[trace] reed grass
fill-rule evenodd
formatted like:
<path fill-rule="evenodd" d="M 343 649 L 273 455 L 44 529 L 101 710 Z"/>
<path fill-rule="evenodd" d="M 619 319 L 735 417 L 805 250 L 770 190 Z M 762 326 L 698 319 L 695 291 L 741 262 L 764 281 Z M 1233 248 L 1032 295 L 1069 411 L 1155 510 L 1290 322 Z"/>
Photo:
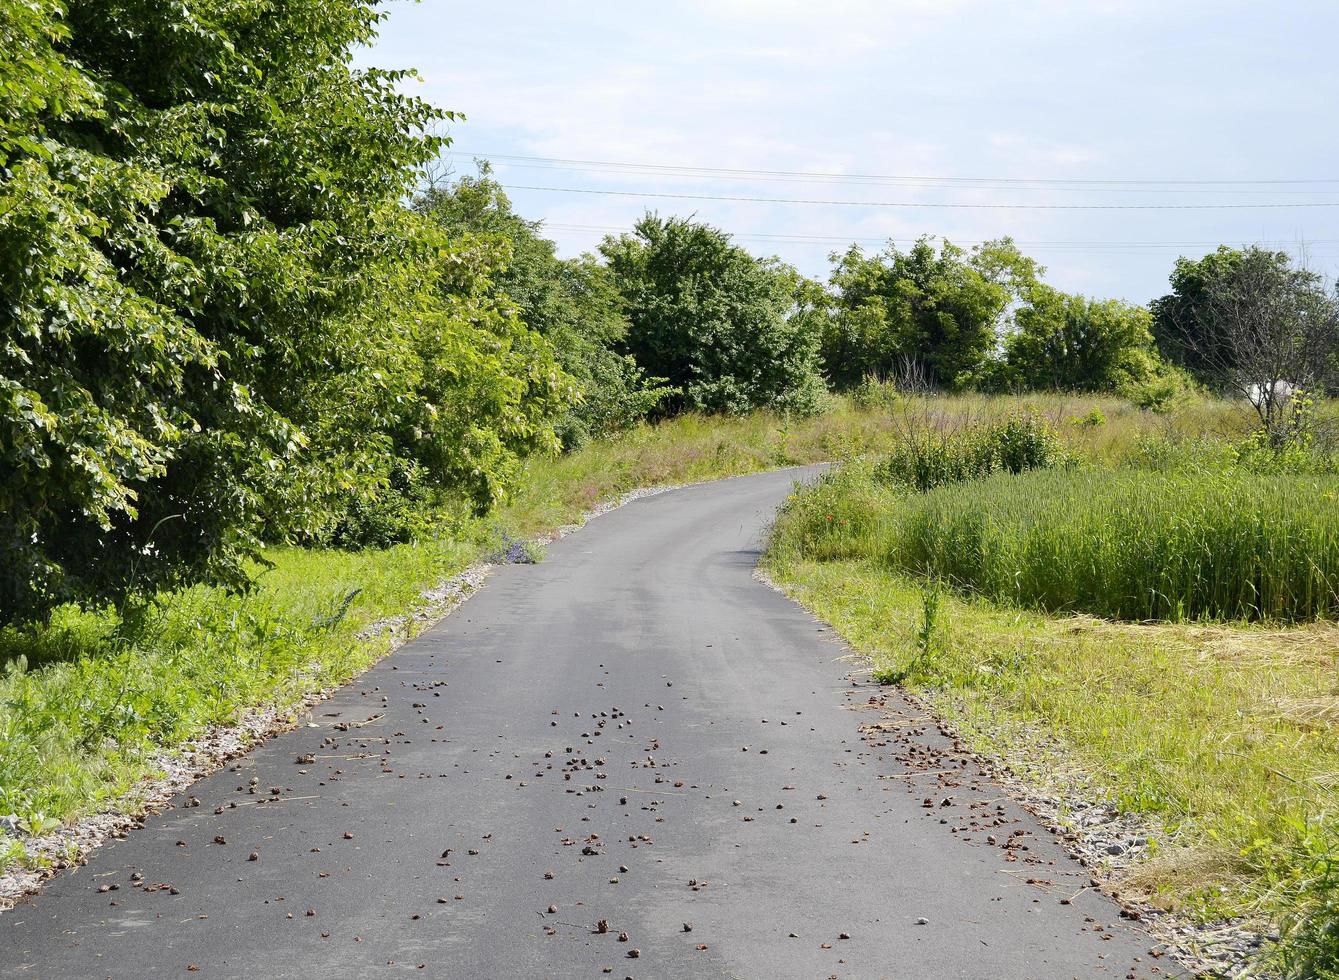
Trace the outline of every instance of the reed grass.
<path fill-rule="evenodd" d="M 1339 617 L 1339 477 L 1261 476 L 1247 473 L 1181 474 L 1080 471 L 997 476 L 907 497 L 888 521 L 883 554 L 893 564 L 911 573 L 940 579 L 998 601 L 1056 612 L 1084 612 L 1121 620 L 1307 621 Z"/>

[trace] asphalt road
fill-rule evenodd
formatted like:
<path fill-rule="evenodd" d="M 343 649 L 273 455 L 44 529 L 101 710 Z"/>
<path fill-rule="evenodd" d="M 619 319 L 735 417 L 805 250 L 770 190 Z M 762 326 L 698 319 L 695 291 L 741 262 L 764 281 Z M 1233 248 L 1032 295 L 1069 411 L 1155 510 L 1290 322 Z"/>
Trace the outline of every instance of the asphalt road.
<path fill-rule="evenodd" d="M 0 918 L 0 975 L 16 977 L 455 977 L 1142 978 L 1157 975 L 1149 939 L 1086 885 L 1089 878 L 1029 815 L 1009 800 L 933 720 L 852 672 L 838 641 L 801 609 L 751 577 L 763 530 L 802 469 L 687 488 L 635 501 L 553 545 L 542 564 L 503 566 L 461 609 L 314 710 L 305 723 L 194 786 L 177 804 Z"/>

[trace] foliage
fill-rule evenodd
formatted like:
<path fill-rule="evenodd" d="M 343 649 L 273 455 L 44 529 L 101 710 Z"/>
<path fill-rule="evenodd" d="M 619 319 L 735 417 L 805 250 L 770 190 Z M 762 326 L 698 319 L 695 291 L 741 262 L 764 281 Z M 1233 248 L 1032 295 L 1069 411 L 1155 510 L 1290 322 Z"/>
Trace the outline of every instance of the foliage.
<path fill-rule="evenodd" d="M 1151 375 L 1137 381 L 1129 381 L 1118 388 L 1117 393 L 1138 407 L 1159 414 L 1166 414 L 1187 400 L 1197 391 L 1201 390 L 1189 372 L 1182 368 L 1164 361 L 1159 363 Z"/>
<path fill-rule="evenodd" d="M 554 243 L 542 237 L 542 224 L 519 217 L 486 163 L 481 163 L 478 177 L 463 176 L 451 184 L 430 186 L 415 200 L 415 209 L 431 219 L 452 236 L 471 235 L 496 243 L 504 256 L 494 278 L 500 299 L 516 304 L 521 322 L 548 339 L 563 369 L 580 388 L 581 400 L 570 407 L 556 425 L 559 436 L 569 449 L 641 421 L 672 392 L 644 374 L 632 358 L 615 350 L 627 333 L 627 318 L 606 269 L 589 256 L 565 260 L 557 258 Z"/>
<path fill-rule="evenodd" d="M 1301 852 L 1301 874 L 1282 891 L 1286 902 L 1281 941 L 1270 953 L 1271 964 L 1287 980 L 1339 980 L 1339 833 L 1334 826 L 1322 823 L 1319 830 L 1305 834 L 1303 846 L 1295 849 Z"/>
<path fill-rule="evenodd" d="M 1178 258 L 1169 279 L 1171 292 L 1152 301 L 1150 306 L 1153 316 L 1152 332 L 1163 357 L 1189 370 L 1202 383 L 1215 386 L 1221 383 L 1215 366 L 1222 343 L 1221 332 L 1210 311 L 1210 295 L 1218 283 L 1230 280 L 1240 267 L 1244 254 L 1242 250 L 1223 245 L 1200 259 Z M 1269 252 L 1266 259 L 1281 270 L 1288 266 L 1287 253 Z"/>
<path fill-rule="evenodd" d="M 849 390 L 848 394 L 853 404 L 861 408 L 874 409 L 878 408 L 893 409 L 901 403 L 903 395 L 894 382 L 871 375 L 867 375 L 859 383 Z"/>
<path fill-rule="evenodd" d="M 1053 611 L 1083 611 L 1114 619 L 1179 621 L 1187 619 L 1304 621 L 1339 616 L 1339 480 L 1327 477 L 1266 477 L 1243 474 L 1194 475 L 1112 474 L 1076 472 L 1005 476 L 944 488 L 907 501 L 890 524 L 885 543 L 888 560 L 906 571 L 940 578 L 995 600 Z"/>
<path fill-rule="evenodd" d="M 804 317 L 788 317 L 807 294 L 800 276 L 777 260 L 755 258 L 714 227 L 680 218 L 662 219 L 650 213 L 637 222 L 632 234 L 606 238 L 601 247 L 615 284 L 626 301 L 630 325 L 625 345 L 646 372 L 669 380 L 680 392 L 672 406 L 699 411 L 737 413 L 763 407 L 808 414 L 818 409 L 823 389 L 816 372 L 817 340 Z"/>
<path fill-rule="evenodd" d="M 1003 354 L 997 369 L 997 384 L 1010 389 L 1048 389 L 1083 391 L 1118 391 L 1148 382 L 1155 375 L 1157 359 L 1150 330 L 1151 317 L 1146 309 L 1115 300 L 1098 301 L 1077 295 L 1070 295 L 1040 284 L 1029 289 L 1026 302 L 1014 312 L 1015 330 L 1004 337 Z"/>
<path fill-rule="evenodd" d="M 1273 432 L 1274 411 L 1287 398 L 1274 399 L 1272 383 L 1281 381 L 1319 391 L 1332 390 L 1339 381 L 1339 297 L 1328 293 L 1319 275 L 1305 268 L 1295 268 L 1288 254 L 1254 246 L 1241 250 L 1222 247 L 1198 260 L 1179 258 L 1170 279 L 1172 292 L 1153 302 L 1154 334 L 1165 357 L 1187 368 L 1201 382 L 1220 391 L 1229 391 L 1252 399 L 1266 428 Z M 1266 385 L 1265 397 L 1260 397 L 1259 385 Z"/>
<path fill-rule="evenodd" d="M 908 412 L 903 415 L 901 435 L 892 451 L 874 466 L 874 479 L 892 486 L 903 486 L 922 491 L 952 483 L 981 478 L 997 473 L 1014 473 L 1067 465 L 1070 461 L 1055 431 L 1046 420 L 1031 412 L 1020 412 L 994 422 L 982 424 L 935 424 L 935 420 Z"/>
<path fill-rule="evenodd" d="M 869 375 L 885 377 L 916 370 L 931 386 L 958 389 L 970 387 L 979 381 L 1010 303 L 1034 284 L 1041 270 L 1006 238 L 976 247 L 970 254 L 946 241 L 938 249 L 930 238 L 921 238 L 905 253 L 891 244 L 883 253 L 867 257 L 857 246 L 834 258 L 832 311 L 822 329 L 822 362 L 828 378 L 838 389 L 856 385 Z"/>
<path fill-rule="evenodd" d="M 424 128 L 449 115 L 398 92 L 406 73 L 351 68 L 350 51 L 371 41 L 382 14 L 372 0 L 204 0 L 175 6 L 129 0 L 118 3 L 6 5 L 2 31 L 17 48 L 20 70 L 0 69 L 5 122 L 0 147 L 0 289 L 0 538 L 8 556 L 0 587 L 0 622 L 41 616 L 66 599 L 92 604 L 205 580 L 243 587 L 262 535 L 315 540 L 327 535 L 351 500 L 386 493 L 401 454 L 484 507 L 504 494 L 520 454 L 551 442 L 548 425 L 567 388 L 544 343 L 489 298 L 485 283 L 496 262 L 471 242 L 445 242 L 400 205 L 420 165 L 441 146 Z"/>

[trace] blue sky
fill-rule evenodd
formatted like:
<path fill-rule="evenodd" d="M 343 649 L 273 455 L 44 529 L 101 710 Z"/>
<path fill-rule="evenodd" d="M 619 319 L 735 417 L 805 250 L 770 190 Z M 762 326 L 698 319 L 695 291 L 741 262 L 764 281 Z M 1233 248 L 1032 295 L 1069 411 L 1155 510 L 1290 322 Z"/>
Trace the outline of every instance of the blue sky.
<path fill-rule="evenodd" d="M 1331 2 L 1043 0 L 830 0 L 826 3 L 767 0 L 463 3 L 395 0 L 378 45 L 358 60 L 382 67 L 416 67 L 423 79 L 408 90 L 468 117 L 450 128 L 456 170 L 471 171 L 473 155 L 490 156 L 521 213 L 543 220 L 565 255 L 593 249 L 605 231 L 626 229 L 644 210 L 696 215 L 722 227 L 755 253 L 778 255 L 809 275 L 827 275 L 827 253 L 852 240 L 909 242 L 924 232 L 968 243 L 1010 234 L 1047 267 L 1049 281 L 1067 290 L 1144 302 L 1162 292 L 1177 254 L 1201 255 L 1218 242 L 1305 242 L 1310 264 L 1332 278 L 1339 272 L 1339 207 L 1140 210 L 1139 205 L 1339 203 L 1339 58 L 1339 4 Z M 847 205 L 653 198 L 651 193 L 864 202 Z M 999 208 L 1021 205 L 1124 205 L 1118 210 Z M 618 195 L 526 190 L 522 186 L 617 191 Z M 1292 181 L 1288 183 L 1174 183 L 1170 181 Z M 770 176 L 701 171 L 774 171 Z"/>

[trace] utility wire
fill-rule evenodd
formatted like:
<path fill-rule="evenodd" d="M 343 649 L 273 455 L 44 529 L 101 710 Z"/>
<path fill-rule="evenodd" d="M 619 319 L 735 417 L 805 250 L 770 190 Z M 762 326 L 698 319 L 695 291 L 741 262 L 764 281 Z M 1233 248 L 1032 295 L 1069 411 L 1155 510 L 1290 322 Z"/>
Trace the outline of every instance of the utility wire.
<path fill-rule="evenodd" d="M 1225 187 L 1253 185 L 1268 185 L 1339 184 L 1339 178 L 1159 179 L 960 177 L 850 173 L 708 167 L 543 157 L 502 154 L 475 153 L 452 149 L 453 154 L 521 164 L 559 165 L 582 168 L 594 167 L 633 172 L 650 172 L 688 176 L 765 177 L 803 178 L 836 181 L 877 181 L 900 182 L 913 181 L 933 184 L 1072 185 L 1118 185 L 1145 187 L 1160 185 Z"/>
<path fill-rule="evenodd" d="M 1241 210 L 1319 208 L 1339 207 L 1339 201 L 1327 202 L 1214 203 L 1198 204 L 995 204 L 988 203 L 859 201 L 834 199 L 781 198 L 738 195 L 718 195 L 641 191 L 626 191 L 602 189 L 509 184 L 508 189 L 561 193 L 624 197 L 735 202 L 878 208 L 923 208 L 969 210 L 1055 210 L 1059 211 L 1124 210 Z"/>
<path fill-rule="evenodd" d="M 834 175 L 823 176 L 737 175 L 711 171 L 693 172 L 654 168 L 632 170 L 613 165 L 596 165 L 584 166 L 513 161 L 492 158 L 491 162 L 503 167 L 529 169 L 553 173 L 577 173 L 593 175 L 620 175 L 657 176 L 672 179 L 693 179 L 810 184 L 833 184 L 849 186 L 890 186 L 915 189 L 955 189 L 974 190 L 1005 189 L 1024 192 L 1060 192 L 1104 194 L 1185 195 L 1192 194 L 1302 196 L 1333 193 L 1337 188 L 1317 187 L 1302 190 L 1271 187 L 1254 188 L 1204 185 L 1171 187 L 1161 186 L 1104 186 L 1105 182 L 1070 184 L 1058 179 L 1048 183 L 1016 182 L 1000 179 L 964 184 L 927 182 L 936 178 L 845 178 Z"/>
<path fill-rule="evenodd" d="M 1215 247 L 1224 243 L 1220 240 L 1195 240 L 1173 241 L 1141 240 L 1013 240 L 1021 247 L 1099 247 L 1160 248 Z M 876 237 L 868 236 L 796 235 L 753 233 L 732 234 L 732 237 L 793 242 L 885 244 L 894 238 L 910 240 L 913 236 L 901 235 Z M 587 231 L 601 233 L 618 233 L 628 231 L 627 227 L 559 222 L 541 219 L 544 228 L 571 231 Z M 1285 247 L 1292 246 L 1339 246 L 1339 239 L 1276 239 L 1272 240 L 1252 240 L 1250 244 Z M 934 236 L 949 237 L 957 244 L 974 245 L 997 239 L 960 239 L 950 236 Z"/>

